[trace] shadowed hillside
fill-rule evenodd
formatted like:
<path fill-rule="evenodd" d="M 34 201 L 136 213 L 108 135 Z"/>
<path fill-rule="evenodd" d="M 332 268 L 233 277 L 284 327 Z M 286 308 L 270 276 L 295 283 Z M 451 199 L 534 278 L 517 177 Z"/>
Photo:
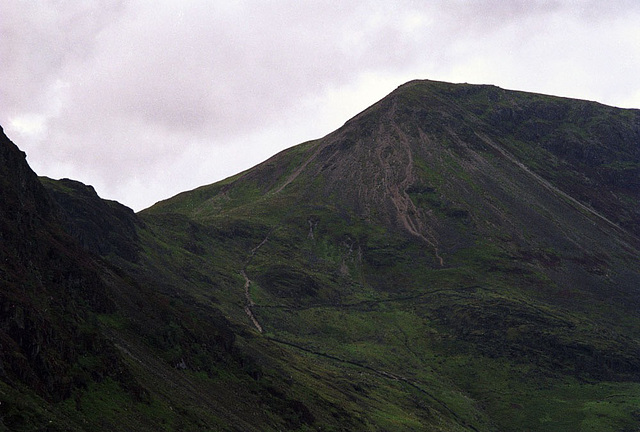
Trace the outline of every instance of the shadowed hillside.
<path fill-rule="evenodd" d="M 504 430 L 636 430 L 640 417 L 640 111 L 618 109 L 590 102 L 504 90 L 494 87 L 413 80 L 326 136 L 294 147 L 232 178 L 180 194 L 137 214 L 117 203 L 100 199 L 92 188 L 70 180 L 36 179 L 21 154 L 7 139 L 3 144 L 3 311 L 22 301 L 24 313 L 4 315 L 3 340 L 17 348 L 2 353 L 2 424 L 9 428 L 39 426 L 51 416 L 59 429 L 98 430 L 443 430 L 495 431 Z M 61 337 L 59 342 L 33 349 L 38 332 L 21 324 L 24 314 L 43 314 L 60 335 L 89 332 L 91 338 Z M 43 368 L 37 352 L 63 359 Z M 65 392 L 50 377 L 69 375 Z"/>

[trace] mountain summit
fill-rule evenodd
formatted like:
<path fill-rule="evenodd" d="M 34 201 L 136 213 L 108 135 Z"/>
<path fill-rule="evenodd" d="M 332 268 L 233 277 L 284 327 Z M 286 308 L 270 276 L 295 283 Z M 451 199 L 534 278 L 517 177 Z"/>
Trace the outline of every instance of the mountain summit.
<path fill-rule="evenodd" d="M 68 355 L 64 364 L 81 371 L 85 380 L 70 379 L 67 391 L 54 401 L 36 402 L 44 393 L 13 370 L 1 393 L 14 396 L 6 425 L 38 423 L 25 410 L 54 413 L 57 421 L 75 428 L 139 430 L 472 430 L 634 430 L 640 410 L 640 113 L 589 102 L 474 85 L 412 80 L 325 137 L 290 148 L 259 165 L 226 180 L 183 193 L 136 214 L 118 204 L 101 200 L 93 189 L 69 180 L 40 179 L 39 194 L 26 197 L 34 208 L 44 202 L 55 216 L 37 232 L 58 232 L 75 252 L 84 246 L 86 259 L 73 265 L 91 267 L 96 282 L 86 289 L 101 295 L 69 294 L 86 312 L 72 323 L 92 322 L 92 339 L 110 348 L 119 374 L 96 373 L 106 359 L 85 345 L 73 345 L 75 352 L 87 352 L 92 361 Z M 31 388 L 35 396 L 20 405 L 13 389 Z"/>
<path fill-rule="evenodd" d="M 230 206 L 236 189 L 255 188 L 260 200 L 240 204 L 249 206 L 264 205 L 264 200 L 277 199 L 279 212 L 287 199 L 292 207 L 303 205 L 331 205 L 358 219 L 381 224 L 419 239 L 431 248 L 438 264 L 445 264 L 439 250 L 446 254 L 473 242 L 475 238 L 492 236 L 498 228 L 501 237 L 509 237 L 511 243 L 525 244 L 528 230 L 539 227 L 531 246 L 541 248 L 548 246 L 576 252 L 575 242 L 566 238 L 568 232 L 591 232 L 590 236 L 581 235 L 581 250 L 597 251 L 602 248 L 638 248 L 640 232 L 640 166 L 640 118 L 637 110 L 621 110 L 594 103 L 504 90 L 491 86 L 458 85 L 428 81 L 414 81 L 404 85 L 327 136 L 286 151 L 241 175 L 220 184 L 202 188 L 156 205 L 155 209 L 185 212 L 180 203 L 189 195 L 187 214 L 202 215 Z M 207 197 L 194 203 L 194 196 Z M 598 226 L 597 233 L 589 227 Z"/>

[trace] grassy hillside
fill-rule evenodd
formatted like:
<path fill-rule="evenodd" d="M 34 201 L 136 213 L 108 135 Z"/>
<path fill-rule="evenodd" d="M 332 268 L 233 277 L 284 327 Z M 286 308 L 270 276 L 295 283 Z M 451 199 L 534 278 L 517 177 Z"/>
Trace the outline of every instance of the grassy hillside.
<path fill-rule="evenodd" d="M 640 113 L 582 101 L 508 91 L 493 87 L 417 81 L 407 83 L 327 136 L 286 150 L 256 167 L 221 182 L 185 192 L 137 214 L 117 203 L 101 200 L 90 187 L 68 180 L 40 179 L 28 201 L 52 214 L 37 232 L 60 235 L 79 258 L 70 267 L 92 268 L 95 285 L 79 282 L 81 294 L 60 298 L 68 309 L 59 315 L 61 330 L 85 323 L 101 344 L 73 344 L 64 366 L 85 378 L 70 385 L 68 394 L 49 400 L 25 377 L 2 378 L 2 427 L 14 430 L 42 427 L 83 430 L 233 430 L 500 431 L 504 430 L 605 431 L 636 430 L 640 419 L 640 203 Z M 36 299 L 29 307 L 44 311 L 49 305 Z M 6 226 L 29 226 L 23 215 Z M 25 265 L 36 252 L 29 250 L 17 261 Z M 34 232 L 22 231 L 12 239 L 32 238 Z M 59 289 L 48 280 L 43 283 L 49 293 Z M 16 172 L 10 170 L 2 177 L 8 182 Z M 118 367 L 99 369 L 109 360 Z"/>
<path fill-rule="evenodd" d="M 637 425 L 639 361 L 638 171 L 639 113 L 581 101 L 506 91 L 493 87 L 412 81 L 325 138 L 295 147 L 236 177 L 177 196 L 141 213 L 149 225 L 177 213 L 210 229 L 232 229 L 233 246 L 244 240 L 245 260 L 237 269 L 248 278 L 248 297 L 236 301 L 248 306 L 253 318 L 237 313 L 262 339 L 334 366 L 354 368 L 368 379 L 349 378 L 342 389 L 357 381 L 355 392 L 366 396 L 366 423 L 383 431 L 436 426 L 435 417 L 469 430 L 623 430 Z M 242 279 L 235 290 L 242 296 Z M 220 250 L 232 250 L 228 242 Z"/>

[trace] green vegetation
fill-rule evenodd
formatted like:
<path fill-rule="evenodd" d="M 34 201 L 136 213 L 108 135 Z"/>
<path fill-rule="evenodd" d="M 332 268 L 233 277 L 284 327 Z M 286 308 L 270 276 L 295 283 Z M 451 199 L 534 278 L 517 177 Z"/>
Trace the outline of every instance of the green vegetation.
<path fill-rule="evenodd" d="M 634 170 L 638 165 L 638 113 L 567 99 L 503 91 L 497 87 L 410 82 L 326 137 L 287 150 L 258 166 L 223 181 L 180 194 L 136 215 L 116 203 L 103 202 L 88 188 L 72 181 L 41 180 L 64 214 L 43 221 L 30 217 L 44 247 L 11 239 L 18 246 L 0 249 L 6 258 L 30 252 L 32 272 L 5 266 L 1 275 L 12 297 L 1 298 L 0 306 L 22 303 L 11 315 L 13 322 L 38 324 L 48 330 L 32 334 L 4 319 L 0 342 L 14 350 L 3 358 L 9 378 L 0 382 L 0 430 L 165 430 L 502 431 L 632 431 L 640 419 L 640 341 L 638 192 Z M 55 397 L 35 385 L 48 379 L 50 365 L 56 365 L 68 392 Z M 33 347 L 39 344 L 52 351 L 43 368 Z M 61 226 L 94 255 L 83 254 L 57 227 Z M 20 297 L 18 287 L 29 286 L 33 301 Z M 18 335 L 37 344 L 20 346 L 12 340 Z M 23 378 L 18 376 L 16 365 L 29 365 Z M 53 303 L 52 292 L 60 293 L 61 303 Z M 21 273 L 33 275 L 22 285 Z"/>

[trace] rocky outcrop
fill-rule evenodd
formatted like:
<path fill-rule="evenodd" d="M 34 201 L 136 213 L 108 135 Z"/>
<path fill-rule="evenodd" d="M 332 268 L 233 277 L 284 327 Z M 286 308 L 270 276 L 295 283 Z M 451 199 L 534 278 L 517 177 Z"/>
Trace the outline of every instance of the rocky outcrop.
<path fill-rule="evenodd" d="M 70 179 L 54 180 L 47 178 L 41 178 L 42 183 L 60 207 L 63 217 L 63 224 L 67 232 L 80 244 L 90 251 L 100 256 L 113 256 L 131 262 L 136 262 L 138 258 L 138 240 L 137 227 L 144 225 L 131 209 L 117 202 L 104 200 L 99 197 L 94 188 Z"/>
<path fill-rule="evenodd" d="M 115 307 L 99 274 L 99 268 L 61 228 L 62 213 L 27 164 L 25 155 L 1 132 L 0 137 L 0 287 L 0 377 L 7 383 L 26 386 L 42 397 L 55 401 L 68 397 L 73 389 L 87 385 L 87 380 L 100 379 L 109 376 L 129 377 L 110 344 L 100 333 L 94 320 L 92 325 L 92 314 L 113 311 Z M 97 360 L 93 367 L 78 367 L 78 359 L 84 355 L 94 355 Z"/>

